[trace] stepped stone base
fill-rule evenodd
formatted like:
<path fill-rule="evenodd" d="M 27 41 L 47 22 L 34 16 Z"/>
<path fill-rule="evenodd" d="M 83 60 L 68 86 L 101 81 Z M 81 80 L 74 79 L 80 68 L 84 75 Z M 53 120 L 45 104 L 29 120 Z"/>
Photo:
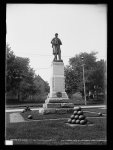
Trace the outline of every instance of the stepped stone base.
<path fill-rule="evenodd" d="M 43 104 L 43 108 L 73 108 L 74 106 L 74 105 L 72 102 L 71 104 L 68 98 L 49 98 L 45 100 L 45 104 Z"/>
<path fill-rule="evenodd" d="M 45 100 L 45 103 L 70 103 L 68 98 L 49 98 Z"/>
<path fill-rule="evenodd" d="M 72 103 L 45 103 L 44 105 L 43 103 L 43 108 L 73 108 L 74 106 L 74 104 Z"/>
<path fill-rule="evenodd" d="M 39 110 L 39 113 L 44 114 L 57 114 L 72 113 L 74 110 L 74 104 L 72 103 L 70 103 L 69 99 L 65 98 L 48 98 L 43 105 L 43 108 Z"/>
<path fill-rule="evenodd" d="M 75 108 L 43 108 L 39 110 L 39 113 L 42 114 L 60 114 L 73 113 L 74 109 Z"/>

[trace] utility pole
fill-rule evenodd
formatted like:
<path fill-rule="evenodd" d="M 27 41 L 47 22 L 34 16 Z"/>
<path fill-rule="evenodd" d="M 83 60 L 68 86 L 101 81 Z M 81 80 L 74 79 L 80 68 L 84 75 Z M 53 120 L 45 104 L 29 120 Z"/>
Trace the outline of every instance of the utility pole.
<path fill-rule="evenodd" d="M 84 61 L 82 65 L 83 67 L 83 79 L 84 91 L 84 95 L 85 105 L 87 105 L 86 99 L 86 95 L 85 82 L 84 69 L 84 64 L 85 66 Z M 82 61 L 84 60 L 84 57 L 81 57 Z"/>

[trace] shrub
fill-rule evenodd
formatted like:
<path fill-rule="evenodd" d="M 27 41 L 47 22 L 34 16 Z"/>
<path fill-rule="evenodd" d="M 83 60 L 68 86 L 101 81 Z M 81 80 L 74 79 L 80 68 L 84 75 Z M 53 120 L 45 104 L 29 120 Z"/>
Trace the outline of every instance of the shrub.
<path fill-rule="evenodd" d="M 74 93 L 76 94 L 72 94 L 72 99 L 75 100 L 82 100 L 83 99 L 81 93 L 79 92 Z"/>

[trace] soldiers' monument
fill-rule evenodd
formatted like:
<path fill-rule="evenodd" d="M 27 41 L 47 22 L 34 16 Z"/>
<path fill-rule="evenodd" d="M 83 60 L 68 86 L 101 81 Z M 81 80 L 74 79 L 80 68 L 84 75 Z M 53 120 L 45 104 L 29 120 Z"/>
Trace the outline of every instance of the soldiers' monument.
<path fill-rule="evenodd" d="M 61 52 L 60 45 L 62 45 L 62 43 L 60 39 L 59 40 L 58 35 L 56 32 L 55 36 L 56 37 L 52 39 L 51 43 L 52 45 L 54 58 L 51 65 L 51 70 L 50 87 L 50 92 L 49 97 L 45 100 L 45 104 L 43 104 L 43 110 L 42 108 L 39 112 L 44 114 L 49 113 L 65 113 L 69 112 L 73 110 L 74 104 L 69 102 L 69 99 L 66 92 L 65 91 L 65 85 L 64 68 L 64 64 L 62 59 L 61 58 Z M 58 55 L 58 60 L 57 58 Z"/>

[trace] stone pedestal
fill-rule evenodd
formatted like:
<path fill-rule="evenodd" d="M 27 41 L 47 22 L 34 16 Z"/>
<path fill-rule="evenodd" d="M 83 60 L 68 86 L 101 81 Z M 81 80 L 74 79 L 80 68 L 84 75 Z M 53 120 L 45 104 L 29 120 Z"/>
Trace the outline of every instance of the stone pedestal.
<path fill-rule="evenodd" d="M 68 99 L 68 97 L 65 91 L 65 85 L 64 70 L 64 66 L 63 62 L 52 62 L 51 68 L 51 72 L 50 87 L 50 93 L 49 97 L 52 98 L 58 98 L 56 94 L 58 93 L 56 92 L 61 92 L 62 94 L 62 96 L 60 97 Z"/>
<path fill-rule="evenodd" d="M 55 61 L 56 62 L 52 62 L 51 67 L 51 71 L 50 86 L 50 93 L 48 98 L 46 100 L 44 105 L 43 103 L 43 109 L 40 110 L 40 113 L 44 113 L 44 114 L 49 111 L 50 112 L 58 112 L 58 108 L 60 113 L 61 111 L 62 113 L 61 109 L 64 108 L 70 108 L 74 108 L 74 104 L 69 102 L 69 99 L 66 92 L 65 91 L 65 84 L 64 69 L 64 64 L 63 62 Z M 66 110 L 62 112 L 67 112 L 66 109 L 64 109 Z M 57 109 L 57 111 L 54 110 Z"/>

